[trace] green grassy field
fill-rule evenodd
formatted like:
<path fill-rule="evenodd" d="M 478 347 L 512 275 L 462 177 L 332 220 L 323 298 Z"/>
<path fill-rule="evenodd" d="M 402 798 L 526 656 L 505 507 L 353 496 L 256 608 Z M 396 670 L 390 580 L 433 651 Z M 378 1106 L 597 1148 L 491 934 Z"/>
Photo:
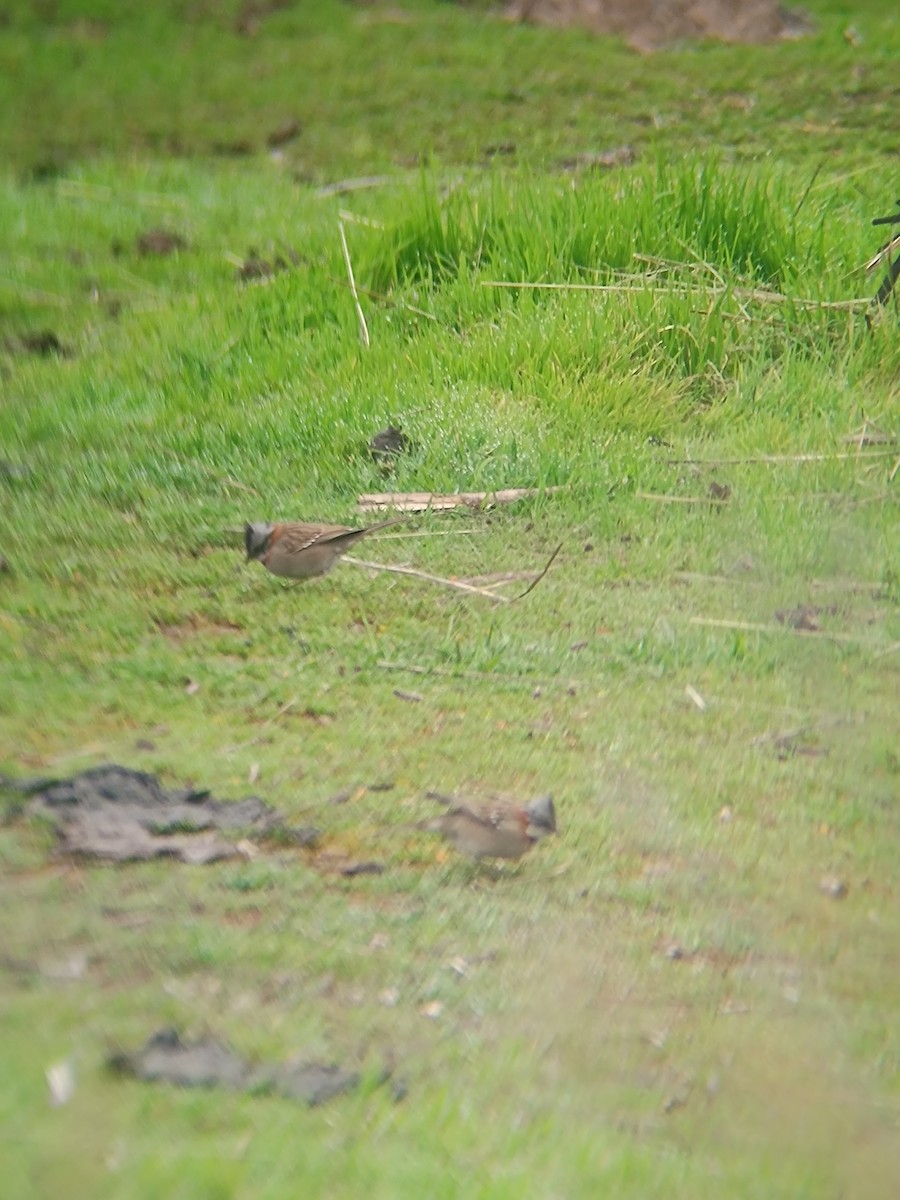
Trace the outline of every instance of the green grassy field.
<path fill-rule="evenodd" d="M 866 323 L 878 278 L 863 274 L 895 199 L 898 17 L 879 2 L 811 2 L 812 37 L 764 47 L 685 45 L 642 59 L 614 40 L 512 26 L 481 10 L 435 3 L 285 6 L 240 37 L 237 5 L 8 4 L 0 59 L 0 556 L 0 770 L 13 777 L 62 776 L 113 760 L 235 799 L 254 792 L 323 834 L 317 853 L 266 845 L 252 862 L 99 866 L 55 858 L 52 835 L 7 790 L 0 839 L 0 1064 L 4 1197 L 346 1197 L 894 1197 L 900 1170 L 898 794 L 900 349 L 895 301 Z M 359 556 L 463 580 L 536 573 L 562 543 L 547 577 L 514 606 L 350 564 L 293 590 L 242 559 L 243 522 L 279 518 L 355 522 L 361 492 L 539 489 L 510 508 L 417 515 L 364 543 Z M 329 1059 L 363 1070 L 361 1090 L 313 1111 L 274 1097 L 156 1087 L 112 1076 L 105 1059 L 167 1025 L 223 1037 L 249 1059 Z M 478 871 L 411 826 L 433 812 L 426 790 L 555 794 L 560 831 L 514 868 Z M 370 436 L 393 421 L 412 443 L 387 476 L 366 452 Z M 568 159 L 629 144 L 634 159 L 608 171 L 567 167 Z M 51 1107 L 44 1071 L 69 1062 L 77 1087 L 68 1105 Z M 378 860 L 383 874 L 345 879 L 325 868 L 343 857 Z M 343 224 L 370 340 L 362 345 L 339 234 Z M 139 246 L 153 229 L 181 239 L 168 255 Z M 386 1062 L 409 1089 L 402 1103 L 377 1081 Z M 290 119 L 298 128 L 273 151 L 266 140 Z M 253 255 L 272 273 L 241 278 Z"/>

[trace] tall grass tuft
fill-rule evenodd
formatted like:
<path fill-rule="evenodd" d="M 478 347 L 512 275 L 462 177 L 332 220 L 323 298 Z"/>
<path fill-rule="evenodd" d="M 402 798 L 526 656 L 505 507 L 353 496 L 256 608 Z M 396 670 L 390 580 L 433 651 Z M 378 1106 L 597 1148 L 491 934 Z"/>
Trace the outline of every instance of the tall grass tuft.
<path fill-rule="evenodd" d="M 697 263 L 780 288 L 793 278 L 801 265 L 808 272 L 827 268 L 820 229 L 794 221 L 792 210 L 797 198 L 767 170 L 726 165 L 709 158 L 659 163 L 628 173 L 541 182 L 533 177 L 493 176 L 486 185 L 459 183 L 442 195 L 431 176 L 423 176 L 419 198 L 379 246 L 370 267 L 376 287 L 386 288 L 411 283 L 433 285 L 473 272 L 519 281 L 599 281 L 623 270 L 660 273 L 670 264 Z"/>

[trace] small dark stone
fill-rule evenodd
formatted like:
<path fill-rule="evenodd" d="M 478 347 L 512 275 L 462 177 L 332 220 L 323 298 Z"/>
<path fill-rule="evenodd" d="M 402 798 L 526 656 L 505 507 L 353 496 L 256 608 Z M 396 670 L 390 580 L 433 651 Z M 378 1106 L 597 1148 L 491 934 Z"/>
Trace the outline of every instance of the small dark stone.
<path fill-rule="evenodd" d="M 107 1063 L 111 1070 L 149 1082 L 163 1082 L 183 1087 L 215 1087 L 261 1095 L 274 1093 L 315 1106 L 343 1093 L 355 1090 L 360 1084 L 359 1072 L 345 1070 L 335 1064 L 293 1061 L 283 1065 L 263 1064 L 252 1066 L 225 1043 L 211 1036 L 203 1037 L 193 1042 L 184 1041 L 177 1030 L 168 1027 L 151 1036 L 142 1049 L 133 1052 L 121 1051 L 111 1055 Z M 387 1071 L 379 1082 L 387 1083 L 391 1075 Z M 401 1099 L 394 1084 L 395 1099 Z"/>
<path fill-rule="evenodd" d="M 61 341 L 55 332 L 48 330 L 44 330 L 22 335 L 19 340 L 22 349 L 27 352 L 47 357 L 53 354 L 62 357 L 67 357 L 71 353 Z"/>
<path fill-rule="evenodd" d="M 295 139 L 299 134 L 301 127 L 300 122 L 294 118 L 290 118 L 285 121 L 269 134 L 266 139 L 267 145 L 271 148 L 276 148 L 286 144 Z"/>
<path fill-rule="evenodd" d="M 157 228 L 145 232 L 137 238 L 136 245 L 139 254 L 143 256 L 156 256 L 163 257 L 187 248 L 187 242 L 181 235 L 161 228 Z"/>
<path fill-rule="evenodd" d="M 729 485 L 723 484 L 714 481 L 709 484 L 708 494 L 709 498 L 716 503 L 724 504 L 731 497 L 731 489 Z"/>
<path fill-rule="evenodd" d="M 822 893 L 832 899 L 839 900 L 846 898 L 849 890 L 847 884 L 842 880 L 835 876 L 825 876 L 820 882 L 819 888 Z"/>
<path fill-rule="evenodd" d="M 513 156 L 516 152 L 516 145 L 512 142 L 501 142 L 503 143 L 489 144 L 483 148 L 483 153 L 487 158 Z"/>
<path fill-rule="evenodd" d="M 23 481 L 28 479 L 32 476 L 32 472 L 29 467 L 11 462 L 0 458 L 0 479 L 6 479 L 12 481 Z"/>
<path fill-rule="evenodd" d="M 87 770 L 65 781 L 42 781 L 26 789 L 33 795 L 28 810 L 52 822 L 62 853 L 122 862 L 164 856 L 198 864 L 234 856 L 238 852 L 227 835 L 236 832 L 245 836 L 278 836 L 286 832 L 277 812 L 254 796 L 235 803 L 220 802 L 202 788 L 166 790 L 154 775 L 111 764 Z"/>
<path fill-rule="evenodd" d="M 238 139 L 217 142 L 213 144 L 212 149 L 214 153 L 223 157 L 246 157 L 253 154 L 254 150 L 253 144 L 247 139 Z"/>
<path fill-rule="evenodd" d="M 370 454 L 376 462 L 384 463 L 408 449 L 409 444 L 406 436 L 399 427 L 390 426 L 373 436 L 369 445 Z"/>
<path fill-rule="evenodd" d="M 384 865 L 378 862 L 372 861 L 361 861 L 348 863 L 339 870 L 342 876 L 350 878 L 362 875 L 379 874 L 383 873 L 385 869 Z"/>
<path fill-rule="evenodd" d="M 819 617 L 823 610 L 820 606 L 801 604 L 790 610 L 779 610 L 775 612 L 775 618 L 779 623 L 800 631 L 817 632 L 821 629 Z"/>

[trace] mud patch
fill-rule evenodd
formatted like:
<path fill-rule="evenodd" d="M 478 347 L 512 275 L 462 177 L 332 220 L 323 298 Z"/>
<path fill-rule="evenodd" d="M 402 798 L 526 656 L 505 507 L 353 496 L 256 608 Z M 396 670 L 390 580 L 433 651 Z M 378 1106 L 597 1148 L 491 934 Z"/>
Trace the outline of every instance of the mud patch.
<path fill-rule="evenodd" d="M 358 1072 L 345 1070 L 334 1064 L 292 1061 L 285 1064 L 252 1066 L 238 1055 L 226 1044 L 212 1037 L 205 1037 L 193 1042 L 184 1042 L 176 1029 L 166 1029 L 155 1033 L 139 1051 L 115 1053 L 108 1062 L 112 1070 L 150 1082 L 161 1082 L 183 1087 L 223 1088 L 227 1090 L 277 1094 L 315 1107 L 338 1095 L 356 1090 L 362 1078 Z M 390 1078 L 391 1072 L 386 1068 L 378 1081 L 384 1083 Z"/>
<path fill-rule="evenodd" d="M 622 36 L 633 49 L 644 54 L 681 40 L 713 39 L 726 42 L 761 43 L 807 35 L 812 27 L 809 17 L 801 10 L 787 10 L 776 0 L 512 0 L 505 10 L 511 20 L 562 28 L 579 27 L 597 35 L 609 34 Z"/>
<path fill-rule="evenodd" d="M 68 358 L 73 356 L 73 352 L 69 346 L 65 344 L 53 330 L 44 329 L 5 339 L 3 344 L 8 351 L 12 353 L 36 355 L 45 358 L 53 356 L 61 358 Z"/>
<path fill-rule="evenodd" d="M 227 621 L 217 621 L 192 612 L 178 622 L 169 622 L 159 618 L 154 620 L 157 631 L 168 639 L 178 643 L 193 637 L 204 636 L 234 635 L 244 633 L 243 628 L 238 624 Z"/>
<path fill-rule="evenodd" d="M 247 854 L 247 837 L 271 837 L 300 846 L 311 846 L 318 838 L 317 830 L 287 828 L 276 810 L 254 796 L 235 803 L 220 802 L 205 789 L 165 790 L 154 775 L 111 764 L 88 770 L 68 780 L 24 784 L 5 781 L 3 785 L 31 795 L 25 813 L 51 821 L 61 853 L 116 862 L 137 861 L 169 856 L 196 865 Z"/>

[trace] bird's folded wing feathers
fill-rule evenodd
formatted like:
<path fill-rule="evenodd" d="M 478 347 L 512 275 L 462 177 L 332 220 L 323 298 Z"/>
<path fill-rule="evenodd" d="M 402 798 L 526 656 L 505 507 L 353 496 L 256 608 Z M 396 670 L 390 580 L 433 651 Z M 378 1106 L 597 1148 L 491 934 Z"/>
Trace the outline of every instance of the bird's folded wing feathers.
<path fill-rule="evenodd" d="M 446 817 L 458 816 L 471 821 L 487 829 L 495 830 L 505 824 L 509 825 L 508 816 L 502 809 L 481 809 L 471 808 L 462 804 L 458 804 L 448 810 Z"/>
<path fill-rule="evenodd" d="M 289 530 L 292 542 L 296 537 L 296 544 L 289 546 L 288 553 L 297 554 L 322 541 L 332 541 L 349 532 L 345 527 L 334 526 L 296 525 Z"/>

